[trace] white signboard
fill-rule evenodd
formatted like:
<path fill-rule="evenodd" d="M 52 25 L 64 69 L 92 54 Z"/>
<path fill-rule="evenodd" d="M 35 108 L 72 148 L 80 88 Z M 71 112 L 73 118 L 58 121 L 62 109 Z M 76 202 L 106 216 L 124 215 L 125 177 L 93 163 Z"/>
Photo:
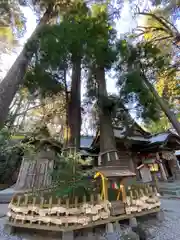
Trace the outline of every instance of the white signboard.
<path fill-rule="evenodd" d="M 153 181 L 152 180 L 152 178 L 151 174 L 150 169 L 146 167 L 142 167 L 140 170 L 140 175 L 141 173 L 142 180 L 144 183 L 149 182 Z"/>

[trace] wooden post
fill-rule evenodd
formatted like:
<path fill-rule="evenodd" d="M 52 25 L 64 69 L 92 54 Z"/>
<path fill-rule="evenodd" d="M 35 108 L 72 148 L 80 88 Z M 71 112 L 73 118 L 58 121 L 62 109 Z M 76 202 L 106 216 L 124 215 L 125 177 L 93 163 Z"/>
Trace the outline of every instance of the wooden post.
<path fill-rule="evenodd" d="M 102 163 L 101 159 L 101 155 L 99 155 L 98 158 L 98 165 L 99 167 Z"/>
<path fill-rule="evenodd" d="M 115 152 L 115 158 L 118 162 L 119 158 L 117 152 Z"/>
<path fill-rule="evenodd" d="M 110 155 L 108 151 L 107 156 L 107 161 L 110 161 Z"/>
<path fill-rule="evenodd" d="M 159 154 L 160 153 L 156 153 L 156 158 L 160 163 L 159 164 L 162 175 L 164 181 L 167 181 L 167 177 L 162 163 L 161 162 Z"/>
<path fill-rule="evenodd" d="M 133 160 L 134 160 L 132 156 L 130 156 L 129 161 L 129 166 L 131 170 L 131 171 L 136 172 L 135 164 Z"/>
<path fill-rule="evenodd" d="M 68 197 L 66 200 L 66 209 L 69 209 L 70 205 L 70 199 Z M 65 225 L 66 229 L 68 226 L 68 222 L 66 222 Z M 69 214 L 68 215 L 66 211 L 66 216 L 70 215 Z"/>
<path fill-rule="evenodd" d="M 33 197 L 33 203 L 32 201 L 33 208 L 36 204 L 36 197 Z M 32 210 L 31 215 L 33 219 L 34 216 L 34 212 Z M 30 224 L 32 224 L 32 221 L 30 221 Z"/>
<path fill-rule="evenodd" d="M 49 197 L 49 201 L 48 208 L 51 209 L 52 207 L 52 199 L 53 201 L 52 197 Z M 52 224 L 49 222 L 48 225 L 49 226 Z"/>
<path fill-rule="evenodd" d="M 40 199 L 40 208 L 43 208 L 44 203 L 44 199 L 43 195 Z M 38 222 L 40 226 L 41 222 L 41 221 Z"/>

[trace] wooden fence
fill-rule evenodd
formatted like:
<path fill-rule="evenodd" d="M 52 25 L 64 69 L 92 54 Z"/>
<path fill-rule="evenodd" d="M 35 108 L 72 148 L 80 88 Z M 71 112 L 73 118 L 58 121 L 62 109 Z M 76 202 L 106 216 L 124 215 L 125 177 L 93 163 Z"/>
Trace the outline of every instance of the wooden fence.
<path fill-rule="evenodd" d="M 119 201 L 102 201 L 100 194 L 80 197 L 75 196 L 74 198 L 60 198 L 52 194 L 52 190 L 48 189 L 45 191 L 40 190 L 40 191 L 15 195 L 10 203 L 8 215 L 9 219 L 9 224 L 16 226 L 39 229 L 61 231 L 74 230 L 102 224 L 115 220 L 126 219 L 136 215 L 141 216 L 153 212 L 159 211 L 160 203 L 159 199 L 157 195 L 157 191 L 155 187 L 148 184 L 140 184 L 137 186 L 131 186 L 126 192 L 126 202 Z"/>

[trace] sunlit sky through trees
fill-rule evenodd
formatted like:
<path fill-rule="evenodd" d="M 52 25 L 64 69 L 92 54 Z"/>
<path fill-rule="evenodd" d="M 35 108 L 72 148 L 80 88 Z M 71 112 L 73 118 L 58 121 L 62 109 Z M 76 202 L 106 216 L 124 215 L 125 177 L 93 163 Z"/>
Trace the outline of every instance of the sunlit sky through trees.
<path fill-rule="evenodd" d="M 2 63 L 0 69 L 3 72 L 0 72 L 0 78 L 2 79 L 5 75 L 8 70 L 14 62 L 21 49 L 23 45 L 30 36 L 37 24 L 36 18 L 34 13 L 32 9 L 29 7 L 21 7 L 22 10 L 26 18 L 27 18 L 26 29 L 27 30 L 23 38 L 20 39 L 20 41 L 21 47 L 16 48 L 15 52 L 14 52 L 10 54 L 3 54 L 2 61 Z M 119 34 L 123 34 L 129 31 L 134 27 L 133 20 L 130 13 L 128 5 L 125 5 L 123 10 L 122 13 L 122 18 L 117 23 L 117 27 Z M 109 92 L 114 92 L 116 91 L 115 86 L 115 81 L 114 81 L 111 79 L 110 78 L 107 82 L 108 86 L 107 88 Z M 84 92 L 84 87 L 82 83 L 82 96 Z"/>
<path fill-rule="evenodd" d="M 26 32 L 24 36 L 24 37 L 19 40 L 21 46 L 16 48 L 14 52 L 10 54 L 3 54 L 2 61 L 0 69 L 0 80 L 4 77 L 6 73 L 14 62 L 21 49 L 23 45 L 30 36 L 37 24 L 37 20 L 35 15 L 33 11 L 34 10 L 29 7 L 21 7 L 22 10 L 24 14 L 27 19 L 26 28 Z M 125 33 L 129 32 L 134 28 L 135 28 L 137 23 L 134 18 L 133 20 L 132 13 L 128 4 L 125 4 L 120 19 L 116 21 L 116 27 L 119 34 L 123 36 Z M 108 77 L 107 86 L 108 91 L 111 93 L 117 92 L 116 91 L 115 81 L 114 81 Z M 177 25 L 180 27 L 180 20 L 178 17 L 176 20 Z M 82 83 L 82 96 L 84 92 L 84 87 Z M 144 8 L 143 6 L 140 7 Z"/>
<path fill-rule="evenodd" d="M 26 25 L 26 32 L 24 36 L 19 40 L 20 46 L 16 48 L 14 52 L 12 52 L 9 54 L 5 54 L 1 55 L 0 64 L 1 64 L 0 71 L 0 81 L 6 74 L 6 73 L 14 62 L 17 56 L 20 52 L 24 44 L 34 30 L 37 24 L 37 20 L 33 10 L 29 7 L 21 7 L 22 10 L 27 20 Z M 123 35 L 127 33 L 132 31 L 137 25 L 137 18 L 136 21 L 133 17 L 132 9 L 130 9 L 130 7 L 127 2 L 121 12 L 121 18 L 117 20 L 116 21 L 116 27 L 119 35 L 123 37 Z M 115 79 L 113 79 L 113 73 L 108 76 L 107 77 L 107 89 L 109 93 L 115 93 L 117 92 Z M 176 20 L 176 24 L 179 29 L 180 29 L 180 10 L 179 12 L 179 16 L 177 16 Z M 82 84 L 82 99 L 85 92 L 85 86 L 86 85 Z M 143 5 L 148 2 L 146 0 L 142 5 L 144 6 L 140 6 L 143 10 L 146 6 Z M 135 116 L 133 110 L 130 114 Z M 148 3 L 148 8 L 151 8 L 150 3 Z M 139 16 L 138 20 L 138 24 L 141 20 Z"/>

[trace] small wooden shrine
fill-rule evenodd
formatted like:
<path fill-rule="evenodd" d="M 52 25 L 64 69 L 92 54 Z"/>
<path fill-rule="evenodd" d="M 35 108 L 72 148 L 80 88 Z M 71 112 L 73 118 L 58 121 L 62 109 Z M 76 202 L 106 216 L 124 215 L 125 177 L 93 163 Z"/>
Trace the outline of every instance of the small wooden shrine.
<path fill-rule="evenodd" d="M 176 150 L 180 149 L 180 137 L 176 133 L 169 131 L 153 135 L 145 131 L 136 123 L 132 128 L 130 133 L 124 129 L 118 128 L 114 128 L 114 134 L 116 139 L 116 143 L 118 152 L 118 158 L 121 163 L 121 167 L 125 166 L 127 168 L 132 171 L 136 173 L 136 180 L 141 181 L 142 179 L 140 172 L 139 166 L 143 165 L 149 167 L 152 177 L 153 181 L 155 176 L 157 178 L 161 181 L 174 180 L 180 180 L 180 172 L 179 163 L 175 154 Z M 92 144 L 91 148 L 99 154 L 100 138 L 99 133 L 98 132 Z M 98 162 L 99 167 L 102 162 Z"/>
<path fill-rule="evenodd" d="M 35 189 L 40 189 L 50 187 L 52 182 L 51 177 L 51 173 L 53 169 L 54 165 L 54 161 L 56 157 L 56 154 L 61 152 L 61 148 L 57 143 L 56 141 L 48 139 L 44 140 L 45 139 L 33 139 L 30 143 L 33 147 L 33 153 L 29 152 L 25 152 L 22 161 L 17 181 L 16 182 L 15 189 L 19 191 L 25 191 Z M 23 140 L 26 141 L 30 141 L 28 140 Z"/>

